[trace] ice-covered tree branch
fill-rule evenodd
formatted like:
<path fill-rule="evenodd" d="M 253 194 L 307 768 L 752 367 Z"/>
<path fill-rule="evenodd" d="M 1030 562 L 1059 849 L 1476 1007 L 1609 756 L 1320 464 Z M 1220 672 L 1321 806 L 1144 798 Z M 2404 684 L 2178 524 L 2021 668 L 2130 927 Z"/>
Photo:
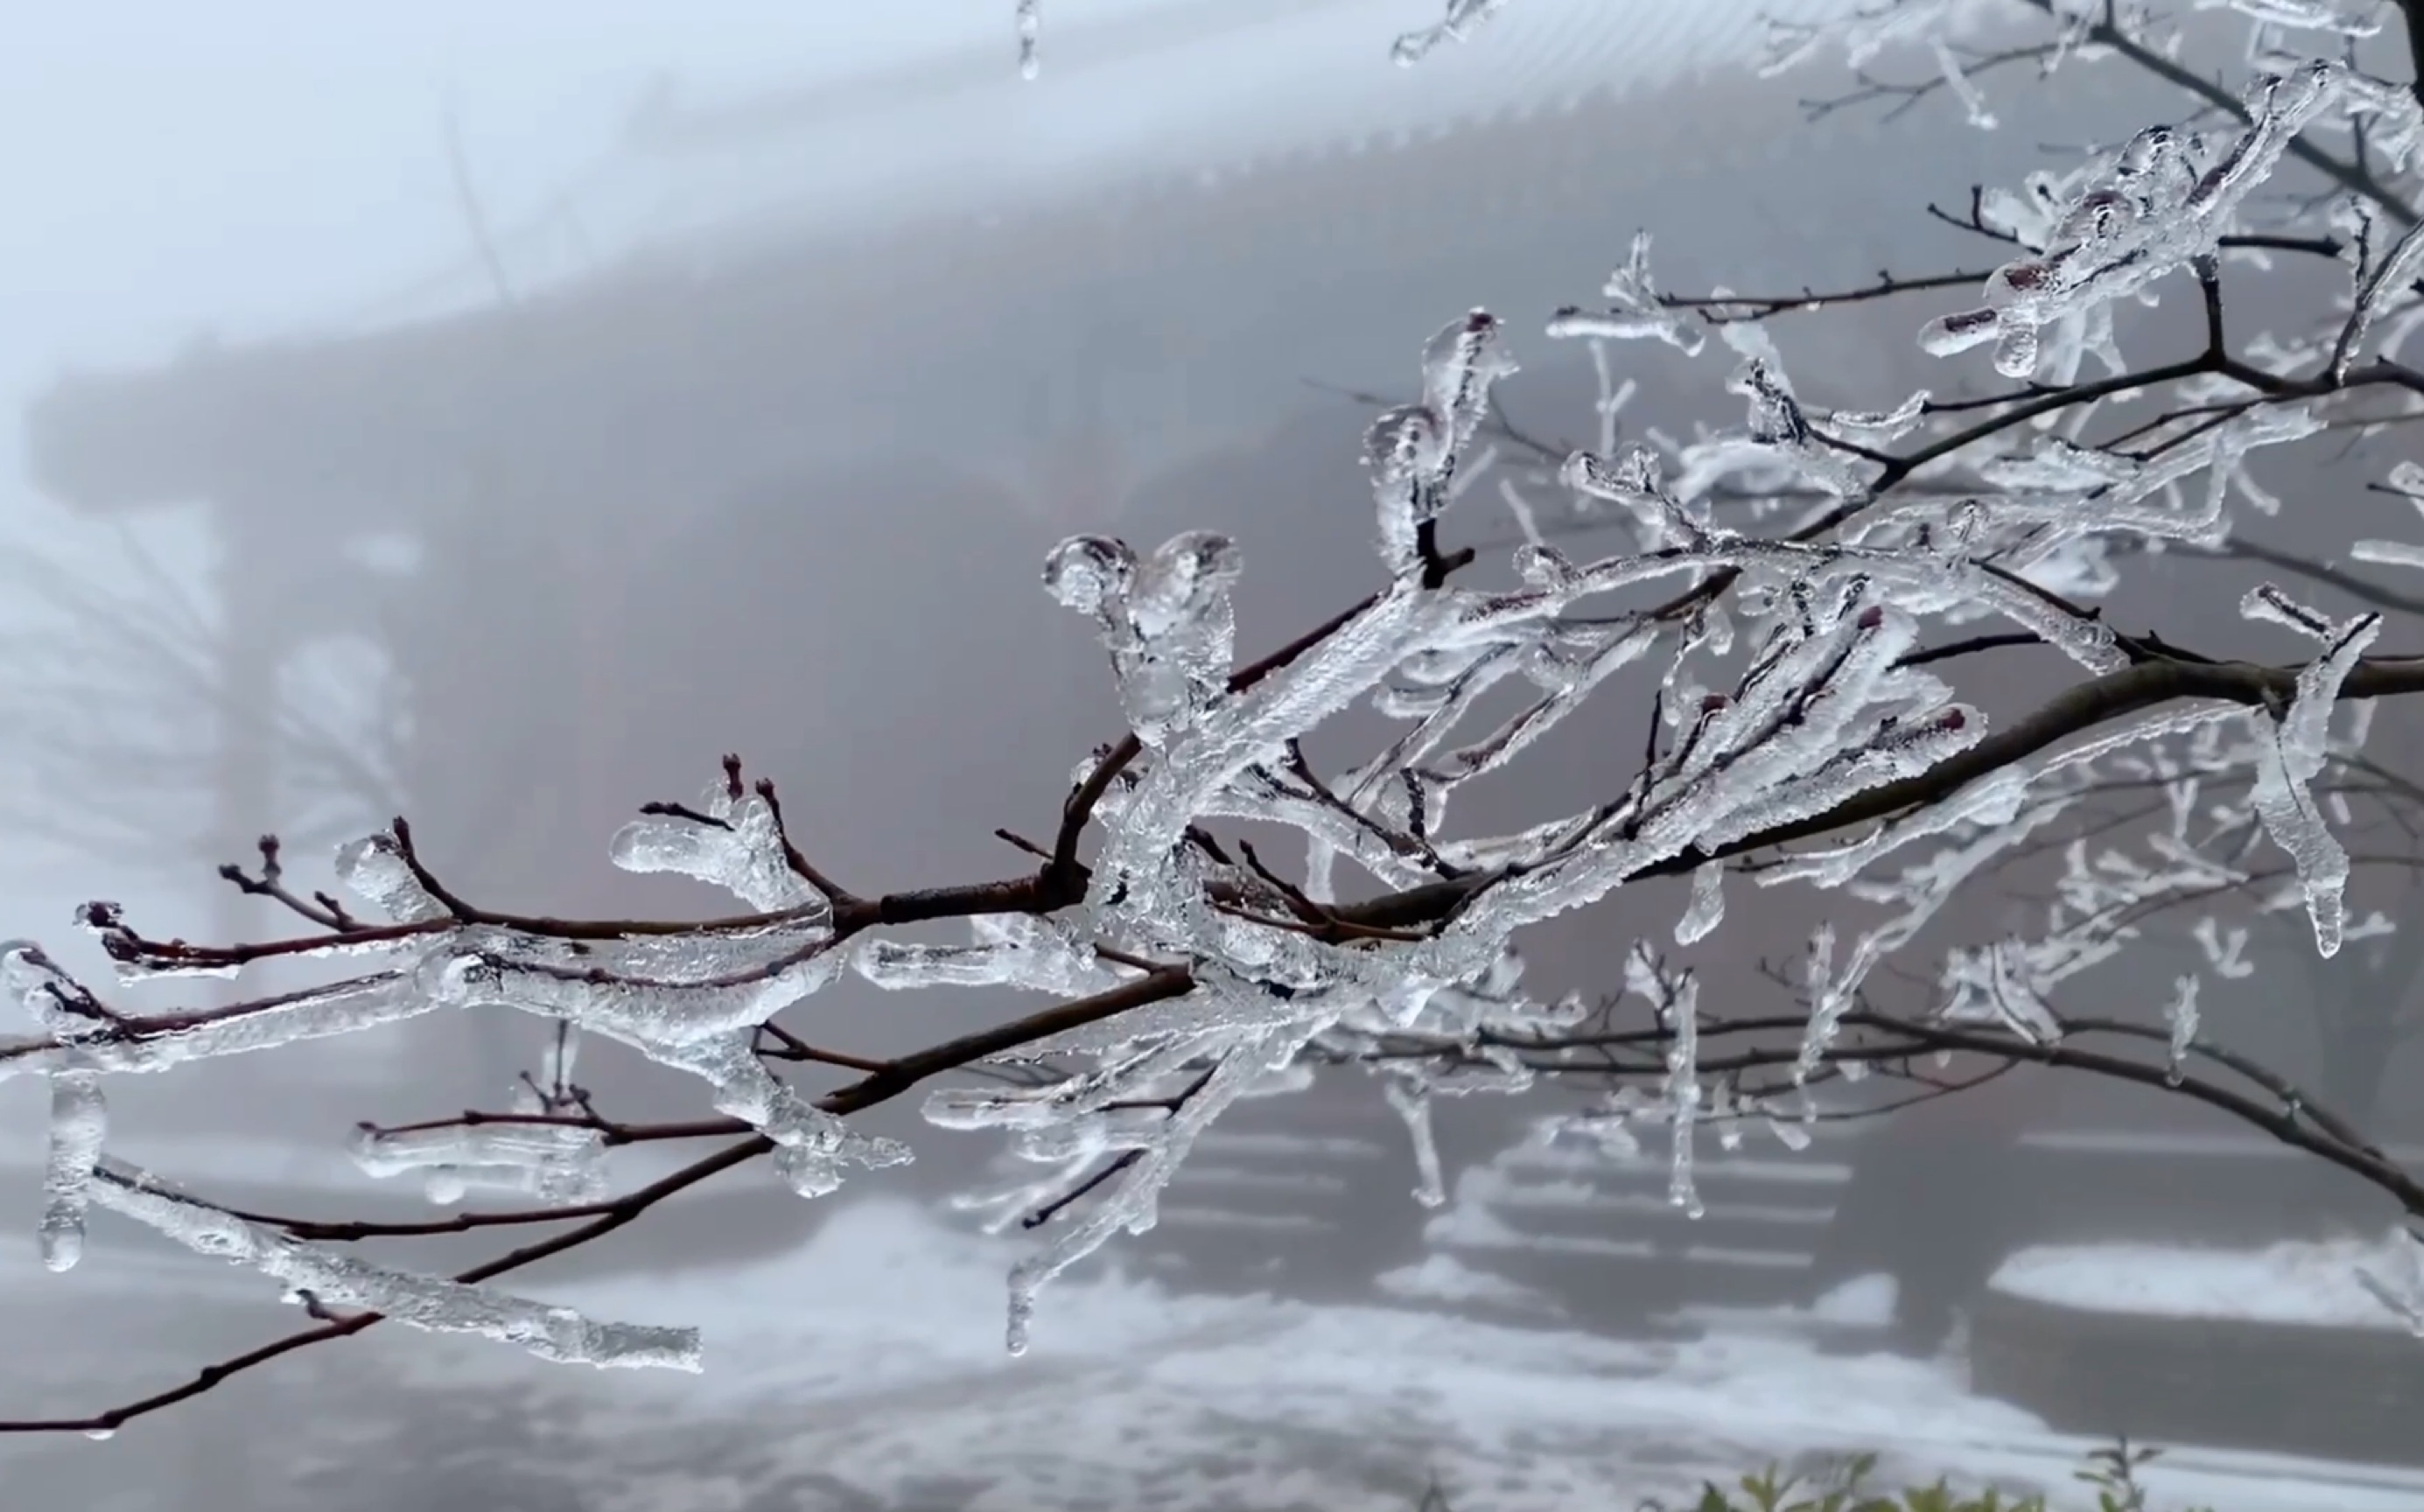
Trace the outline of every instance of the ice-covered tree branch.
<path fill-rule="evenodd" d="M 1769 323 L 1812 303 L 1663 294 L 1644 236 L 1604 286 L 1605 309 L 1556 312 L 1545 335 L 1588 353 L 1601 388 L 1592 443 L 1554 454 L 1506 418 L 1518 339 L 1479 310 L 1441 327 L 1364 441 L 1377 589 L 1273 654 L 1240 667 L 1233 589 L 1248 564 L 1240 542 L 1191 530 L 1152 548 L 1082 534 L 1045 556 L 1042 584 L 1100 644 L 1127 733 L 1075 763 L 1059 814 L 1013 875 L 867 896 L 819 865 L 809 821 L 734 760 L 696 802 L 649 804 L 609 847 L 625 870 L 682 875 L 733 895 L 742 911 L 698 922 L 537 917 L 458 892 L 403 820 L 338 851 L 335 890 L 306 890 L 274 842 L 227 880 L 304 927 L 293 935 L 215 946 L 154 937 L 103 901 L 79 914 L 129 990 L 277 965 L 327 979 L 219 1009 L 149 1011 L 110 1002 L 30 943 L 0 954 L 36 1034 L 0 1046 L 0 1075 L 41 1075 L 52 1096 L 40 1236 L 53 1268 L 78 1264 L 93 1208 L 263 1272 L 320 1325 L 113 1412 L 0 1426 L 106 1430 L 287 1351 L 391 1319 L 591 1364 L 695 1365 L 690 1336 L 591 1320 L 486 1283 L 623 1227 L 697 1182 L 758 1158 L 810 1201 L 911 1158 L 852 1116 L 921 1088 L 929 1124 L 1000 1134 L 1037 1174 L 976 1202 L 1037 1241 L 1011 1275 L 1008 1343 L 1023 1348 L 1044 1287 L 1090 1253 L 1156 1222 L 1160 1194 L 1204 1131 L 1243 1100 L 1299 1091 L 1324 1066 L 1370 1072 L 1409 1131 L 1427 1202 L 1446 1189 L 1429 1120 L 1435 1099 L 1588 1073 L 1638 1080 L 1672 1137 L 1674 1201 L 1695 1214 L 1694 1131 L 1756 1115 L 1789 1141 L 1854 1069 L 1961 1050 L 2169 1088 L 2349 1168 L 2417 1210 L 2415 1185 L 2340 1118 L 2299 1112 L 2288 1084 L 2205 1034 L 2200 984 L 2251 971 L 2241 915 L 2292 917 L 2319 959 L 2397 931 L 2356 883 L 2414 849 L 2369 850 L 2351 805 L 2398 791 L 2399 772 L 2355 784 L 2377 710 L 2424 690 L 2424 661 L 2374 607 L 2343 617 L 2258 582 L 2221 605 L 2282 648 L 2270 662 L 2198 650 L 2211 625 L 2150 624 L 2129 573 L 2158 551 L 2218 557 L 2246 514 L 2321 513 L 2258 482 L 2250 459 L 2309 454 L 2357 394 L 2416 415 L 2424 376 L 2400 351 L 2423 318 L 2424 237 L 2402 212 L 2424 124 L 2414 91 L 2333 58 L 2279 63 L 2266 49 L 2219 131 L 2165 123 L 1973 203 L 2003 263 L 1961 280 L 1881 285 L 1834 302 L 1910 311 L 1919 352 L 1986 388 L 1972 398 L 1889 393 L 1868 409 L 1806 400 Z M 413 1176 L 440 1205 L 502 1191 L 517 1204 L 397 1225 L 239 1212 L 169 1186 L 110 1154 L 109 1097 L 123 1079 L 442 1013 L 526 1017 L 548 1040 L 514 1106 L 356 1131 L 351 1153 L 371 1180 Z M 1689 953 L 1728 928 L 1729 889 L 1808 888 L 1825 904 L 1792 982 L 1803 1009 L 1766 1043 L 1704 1009 L 1692 963 L 1636 948 L 1622 959 L 1654 1029 L 1604 1039 L 1584 996 L 1536 996 L 1523 981 L 1526 931 L 1666 877 L 1689 883 L 1676 917 L 1627 925 Z M 809 1042 L 783 1017 L 848 977 L 883 990 L 1011 989 L 1049 1006 L 903 1057 Z M 1508 780 L 1581 709 L 1620 688 L 1645 727 L 1603 753 L 1592 792 L 1502 834 L 1465 823 L 1472 785 Z M 1682 438 L 1620 437 L 1625 342 L 1648 340 L 1689 359 L 1720 348 L 1738 422 Z M 2054 1000 L 2177 915 L 2204 963 L 2177 978 L 2159 1028 L 2065 1015 Z M 2328 240 L 2348 285 L 2290 331 L 2242 331 L 2231 300 L 2262 255 Z M 582 1087 L 574 1059 L 600 1042 L 696 1087 L 696 1118 L 625 1122 Z M 1958 900 L 2061 835 L 2061 867 L 2040 921 L 1985 940 L 1949 928 Z M 2331 162 L 2364 197 L 2293 227 L 2257 215 L 2257 189 L 2359 123 L 2364 150 Z M 385 1237 L 549 1225 L 557 1232 L 453 1277 L 418 1276 L 372 1256 Z M 2067 46 L 2174 67 L 2140 27 L 2048 1 Z M 1523 533 L 1509 555 L 1447 547 L 1444 525 L 1490 480 Z M 1960 65 L 1922 3 L 1863 7 L 1854 61 L 1913 37 Z M 2126 311 L 2173 292 L 2193 302 L 2193 343 L 2138 360 Z M 698 1138 L 724 1142 L 677 1174 L 614 1196 L 615 1150 Z M 2022 645 L 2070 669 L 2058 690 L 2023 702 L 1973 671 Z M 1532 499 L 1604 528 L 1603 555 L 1570 556 Z M 2348 556 L 2390 569 L 2424 565 L 2406 537 L 2351 539 Z M 1927 984 L 1925 1005 L 1886 1017 L 1873 991 L 1889 975 Z M 2092 810 L 2125 785 L 2151 800 L 2110 825 Z M 1433 40 L 1462 37 L 1492 6 L 1456 5 Z M 1358 709 L 1389 732 L 1337 751 Z M 1533 455 L 1493 475 L 1493 438 Z M 2337 587 L 2327 553 L 2301 577 Z"/>

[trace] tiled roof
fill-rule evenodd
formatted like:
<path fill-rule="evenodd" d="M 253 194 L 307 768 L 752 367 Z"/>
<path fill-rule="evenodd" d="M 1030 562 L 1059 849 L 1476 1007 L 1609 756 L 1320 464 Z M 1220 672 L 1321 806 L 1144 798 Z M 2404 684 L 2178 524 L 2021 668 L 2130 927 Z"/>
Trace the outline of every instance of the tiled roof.
<path fill-rule="evenodd" d="M 1047 0 L 1042 78 L 1023 83 L 1015 72 L 1010 0 L 961 0 L 953 13 L 970 21 L 999 11 L 992 29 L 933 27 L 919 53 L 836 58 L 822 76 L 721 103 L 663 99 L 635 119 L 624 156 L 561 208 L 582 227 L 586 259 L 599 247 L 703 257 L 823 232 L 857 236 L 941 213 L 986 217 L 1035 204 L 1192 178 L 1223 183 L 1256 163 L 1297 154 L 1390 148 L 1491 119 L 1566 111 L 1589 95 L 1671 88 L 1715 71 L 1746 81 L 1770 13 L 1803 17 L 1842 10 L 1852 0 L 1515 0 L 1464 44 L 1443 46 L 1411 70 L 1391 61 L 1394 38 L 1437 20 L 1443 0 Z M 525 270 L 566 248 L 560 226 L 537 226 L 510 255 Z"/>

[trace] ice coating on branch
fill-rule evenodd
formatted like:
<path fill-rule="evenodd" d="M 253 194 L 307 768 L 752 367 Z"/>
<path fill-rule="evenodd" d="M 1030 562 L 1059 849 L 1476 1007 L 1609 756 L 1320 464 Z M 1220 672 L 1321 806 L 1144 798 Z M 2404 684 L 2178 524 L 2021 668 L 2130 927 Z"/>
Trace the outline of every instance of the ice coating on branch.
<path fill-rule="evenodd" d="M 2424 272 L 2424 222 L 2409 227 L 2366 276 L 2357 292 L 2352 310 L 2336 345 L 2331 369 L 2334 378 L 2344 377 L 2362 352 L 2368 333 L 2392 295 L 2408 291 Z"/>
<path fill-rule="evenodd" d="M 1982 91 L 1967 72 L 1960 59 L 1949 43 L 1940 36 L 1932 40 L 1932 49 L 1938 68 L 1948 88 L 1963 106 L 1969 124 L 1977 129 L 1993 130 L 1998 122 Z"/>
<path fill-rule="evenodd" d="M 1936 39 L 1968 9 L 1974 8 L 1974 0 L 1864 0 L 1844 14 L 1814 23 L 1766 17 L 1767 50 L 1758 69 L 1762 76 L 1774 76 L 1807 61 L 1831 42 L 1841 48 L 1845 65 L 1856 70 L 1896 43 Z"/>
<path fill-rule="evenodd" d="M 1915 390 L 1892 409 L 1882 411 L 1830 410 L 1824 416 L 1825 430 L 1838 438 L 1874 448 L 1888 445 L 1914 432 L 1924 421 L 1932 391 L 1923 389 Z"/>
<path fill-rule="evenodd" d="M 1081 996 L 1108 990 L 1137 976 L 1133 968 L 1109 964 L 1061 918 L 1017 915 L 981 915 L 970 921 L 973 943 L 957 946 L 912 944 L 870 936 L 853 955 L 857 974 L 876 986 L 894 991 L 938 986 L 1009 986 L 1068 996 Z"/>
<path fill-rule="evenodd" d="M 2424 568 L 2424 543 L 2371 539 L 2362 539 L 2351 544 L 2350 552 L 2351 559 L 2372 564 L 2416 568 Z"/>
<path fill-rule="evenodd" d="M 1477 28 L 1504 8 L 1510 0 L 1444 0 L 1445 8 L 1442 21 L 1430 26 L 1400 35 L 1393 44 L 1391 57 L 1400 67 L 1412 67 L 1443 43 L 1467 41 Z"/>
<path fill-rule="evenodd" d="M 603 1199 L 607 1190 L 602 1131 L 559 1123 L 500 1122 L 476 1125 L 388 1131 L 366 1127 L 357 1131 L 349 1150 L 358 1166 L 375 1179 L 421 1171 L 430 1202 L 445 1205 L 460 1202 L 470 1189 L 494 1189 L 524 1194 L 550 1204 L 587 1203 Z"/>
<path fill-rule="evenodd" d="M 2362 15 L 2336 0 L 2196 0 L 2193 8 L 2202 11 L 2227 9 L 2261 25 L 2330 32 L 2353 38 L 2371 37 L 2381 32 L 2383 6 L 2368 6 Z"/>
<path fill-rule="evenodd" d="M 1771 348 L 1767 352 L 1750 356 L 1727 383 L 1728 390 L 1747 399 L 1747 438 L 1756 444 L 1772 449 L 1803 478 L 1831 493 L 1847 498 L 1861 493 L 1874 464 L 1864 464 L 1818 436 Z M 1730 336 L 1750 326 L 1730 326 L 1723 327 Z"/>
<path fill-rule="evenodd" d="M 610 859 L 621 869 L 637 874 L 664 873 L 682 875 L 721 888 L 763 913 L 791 911 L 819 923 L 830 915 L 829 902 L 791 867 L 785 851 L 782 828 L 766 790 L 743 790 L 735 765 L 726 779 L 707 788 L 694 813 L 649 812 L 625 825 L 610 841 Z"/>
<path fill-rule="evenodd" d="M 2242 98 L 2251 124 L 2236 142 L 2210 155 L 2201 138 L 2171 126 L 2149 127 L 2132 138 L 2063 208 L 2045 248 L 2004 264 L 1987 279 L 1983 307 L 1940 318 L 1922 332 L 1922 348 L 1945 357 L 1986 342 L 1996 344 L 1995 367 L 2007 377 L 2029 378 L 2039 367 L 2041 331 L 2116 299 L 2137 295 L 2162 278 L 2213 257 L 2246 199 L 2267 177 L 2298 133 L 2345 99 L 2352 88 L 2350 72 L 2338 63 L 2317 59 L 2287 74 L 2260 78 Z"/>
<path fill-rule="evenodd" d="M 2363 538 L 2352 544 L 2349 551 L 2353 560 L 2424 569 L 2424 543 Z M 2424 516 L 2424 464 L 2404 459 L 2392 469 L 2385 481 L 2387 490 L 2406 497 L 2420 516 Z"/>
<path fill-rule="evenodd" d="M 2271 739 L 2260 740 L 2251 803 L 2268 836 L 2294 862 L 2320 956 L 2336 955 L 2343 940 L 2349 858 L 2316 805 L 2310 786 L 2328 762 L 2331 715 L 2342 685 L 2379 632 L 2382 615 L 2371 613 L 2341 625 L 2293 602 L 2276 587 L 2268 583 L 2249 592 L 2241 607 L 2248 618 L 2274 621 L 2322 640 L 2325 652 L 2299 670 L 2290 705 L 2277 715 L 2257 713 Z"/>
<path fill-rule="evenodd" d="M 1557 311 L 1546 328 L 1550 339 L 1593 341 L 1656 339 L 1689 356 L 1697 355 L 1704 344 L 1703 324 L 1692 310 L 1669 306 L 1661 298 L 1650 268 L 1651 238 L 1647 230 L 1635 232 L 1626 263 L 1612 272 L 1601 291 L 1613 303 L 1609 310 L 1595 312 L 1570 306 Z"/>
<path fill-rule="evenodd" d="M 440 1006 L 420 991 L 409 973 L 384 972 L 265 999 L 256 1011 L 214 1020 L 162 1014 L 157 1021 L 130 1020 L 125 1030 L 106 1037 L 87 1037 L 67 1047 L 54 1045 L 0 1058 L 0 1082 L 19 1074 L 49 1074 L 71 1063 L 110 1074 L 158 1073 L 193 1060 L 280 1048 L 303 1042 L 356 1033 L 421 1016 Z"/>
<path fill-rule="evenodd" d="M 183 1195 L 136 1167 L 105 1159 L 92 1186 L 93 1204 L 144 1224 L 196 1253 L 250 1266 L 322 1306 L 364 1309 L 414 1328 L 439 1332 L 470 1333 L 515 1345 L 545 1361 L 606 1367 L 701 1368 L 696 1330 L 596 1322 L 568 1308 L 555 1307 L 478 1286 L 394 1271 L 336 1248 L 295 1239 Z"/>
<path fill-rule="evenodd" d="M 2061 1037 L 2061 1024 L 2046 1001 L 2039 967 L 2027 943 L 2009 938 L 1983 947 L 1955 949 L 1948 957 L 1944 983 L 1950 994 L 1938 1015 L 1948 1023 L 1987 1023 L 1999 1025 L 2033 1043 L 2048 1043 Z"/>
<path fill-rule="evenodd" d="M 799 922 L 721 935 L 641 937 L 571 953 L 559 944 L 492 928 L 468 928 L 423 958 L 418 972 L 419 990 L 434 1004 L 466 1010 L 510 1008 L 552 1021 L 566 1021 L 636 1049 L 654 1062 L 707 1082 L 715 1110 L 746 1122 L 777 1144 L 777 1170 L 801 1196 L 817 1196 L 837 1188 L 847 1168 L 879 1169 L 905 1162 L 910 1153 L 900 1142 L 859 1134 L 772 1075 L 754 1051 L 755 1029 L 783 1009 L 828 984 L 841 971 L 845 953 L 829 948 L 821 928 Z"/>
<path fill-rule="evenodd" d="M 1013 1355 L 1026 1352 L 1039 1289 L 1119 1232 L 1140 1233 L 1155 1226 L 1158 1196 L 1204 1128 L 1252 1086 L 1261 1073 L 1290 1058 L 1302 1042 L 1299 1038 L 1252 1036 L 1226 1052 L 1194 1088 L 1092 1207 L 1064 1226 L 1044 1249 L 1013 1267 L 1006 1344 Z"/>

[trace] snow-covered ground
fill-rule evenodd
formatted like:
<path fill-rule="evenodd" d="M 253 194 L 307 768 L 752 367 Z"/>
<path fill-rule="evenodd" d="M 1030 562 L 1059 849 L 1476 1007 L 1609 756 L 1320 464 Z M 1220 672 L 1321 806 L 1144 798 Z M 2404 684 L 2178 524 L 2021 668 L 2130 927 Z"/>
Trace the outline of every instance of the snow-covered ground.
<path fill-rule="evenodd" d="M 348 1512 L 434 1506 L 428 1489 L 382 1501 L 373 1488 L 447 1472 L 466 1487 L 547 1483 L 559 1491 L 497 1504 L 578 1506 L 585 1512 L 729 1512 L 764 1507 L 1369 1508 L 1404 1512 L 1435 1472 L 1460 1512 L 1630 1507 L 1768 1459 L 1876 1448 L 1895 1474 L 1989 1479 L 2071 1494 L 2067 1473 L 2087 1443 L 2049 1434 L 2026 1412 L 1971 1395 L 1953 1364 L 1823 1356 L 1781 1316 L 1686 1343 L 1637 1343 L 1499 1327 L 1410 1310 L 1308 1306 L 1266 1298 L 1182 1297 L 1110 1274 L 1048 1290 L 1028 1357 L 1005 1356 L 1002 1268 L 1014 1244 L 965 1233 L 905 1203 L 872 1200 L 842 1210 L 807 1246 L 779 1260 L 711 1274 L 528 1287 L 601 1317 L 700 1326 L 709 1350 L 703 1377 L 658 1377 L 542 1366 L 504 1347 L 388 1330 L 272 1370 L 300 1425 L 254 1454 L 261 1509 L 275 1506 L 312 1464 L 346 1485 Z M 2424 1476 L 2178 1447 L 2157 1468 L 2160 1500 L 2238 1512 L 2410 1512 L 2424 1503 Z M 53 1450 L 47 1474 L 101 1474 L 105 1457 L 146 1438 L 134 1428 L 110 1444 Z M 50 1282 L 24 1259 L 0 1280 L 0 1309 L 15 1311 Z M 98 1270 L 65 1282 L 87 1297 L 109 1282 Z M 272 1306 L 259 1319 L 264 1333 L 295 1316 Z M 128 1386 L 162 1384 L 157 1362 Z"/>
<path fill-rule="evenodd" d="M 2366 1329 L 2424 1329 L 2424 1311 L 2404 1318 L 2392 1303 L 2424 1308 L 2424 1245 L 2398 1231 L 2383 1238 L 2284 1242 L 2257 1251 L 2133 1244 L 2037 1247 L 2022 1250 L 2006 1259 L 1989 1283 L 1997 1290 L 2042 1302 L 2083 1310 Z"/>

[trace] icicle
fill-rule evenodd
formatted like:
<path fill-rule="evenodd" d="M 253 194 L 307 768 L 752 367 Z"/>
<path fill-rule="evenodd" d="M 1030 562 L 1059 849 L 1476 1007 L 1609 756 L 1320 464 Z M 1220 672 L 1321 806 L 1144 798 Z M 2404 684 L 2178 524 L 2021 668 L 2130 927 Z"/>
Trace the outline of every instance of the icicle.
<path fill-rule="evenodd" d="M 1674 930 L 1678 945 L 1687 946 L 1695 944 L 1714 931 L 1721 922 L 1724 915 L 1723 880 L 1723 863 L 1711 861 L 1696 868 L 1693 874 L 1689 904 Z"/>
<path fill-rule="evenodd" d="M 96 1073 L 88 1070 L 61 1070 L 51 1074 L 51 1108 L 48 1154 L 43 1182 L 45 1203 L 40 1225 L 40 1252 L 46 1268 L 64 1273 L 77 1265 L 83 1251 L 87 1210 L 106 1129 L 106 1107 Z"/>
<path fill-rule="evenodd" d="M 1405 1123 L 1411 1138 L 1419 1176 L 1412 1195 L 1423 1207 L 1437 1208 L 1445 1205 L 1447 1194 L 1431 1116 L 1431 1096 L 1428 1087 L 1400 1075 L 1385 1078 L 1383 1086 L 1385 1099 Z"/>
<path fill-rule="evenodd" d="M 2245 616 L 2286 624 L 2325 641 L 2325 652 L 2298 671 L 2291 705 L 2275 719 L 2260 711 L 2251 717 L 2260 727 L 2255 780 L 2249 800 L 2270 838 L 2294 860 L 2320 954 L 2328 959 L 2338 951 L 2343 936 L 2348 856 L 2317 809 L 2309 786 L 2327 762 L 2330 716 L 2341 686 L 2379 632 L 2382 615 L 2370 613 L 2341 626 L 2292 603 L 2268 583 L 2249 592 L 2241 606 Z"/>
<path fill-rule="evenodd" d="M 1018 42 L 1018 66 L 1021 79 L 1032 82 L 1040 74 L 1041 0 L 1017 0 L 1015 14 L 1015 26 Z"/>
<path fill-rule="evenodd" d="M 2201 979 L 2192 974 L 2176 978 L 2174 995 L 2165 1008 L 2165 1021 L 2169 1030 L 2169 1055 L 2166 1078 L 2168 1086 L 2178 1087 L 2184 1078 L 2184 1062 L 2193 1047 L 2199 1026 L 2198 992 Z"/>
<path fill-rule="evenodd" d="M 1738 1151 L 1744 1141 L 1740 1115 L 1736 1106 L 1734 1079 L 1729 1075 L 1718 1077 L 1712 1090 L 1710 1117 L 1714 1126 L 1720 1149 L 1729 1153 Z"/>
<path fill-rule="evenodd" d="M 1697 980 L 1686 974 L 1675 987 L 1666 1014 L 1672 1037 L 1666 1058 L 1667 1073 L 1666 1090 L 1671 1138 L 1669 1202 L 1696 1220 L 1706 1213 L 1694 1179 L 1694 1139 L 1701 1101 L 1698 1072 Z"/>

